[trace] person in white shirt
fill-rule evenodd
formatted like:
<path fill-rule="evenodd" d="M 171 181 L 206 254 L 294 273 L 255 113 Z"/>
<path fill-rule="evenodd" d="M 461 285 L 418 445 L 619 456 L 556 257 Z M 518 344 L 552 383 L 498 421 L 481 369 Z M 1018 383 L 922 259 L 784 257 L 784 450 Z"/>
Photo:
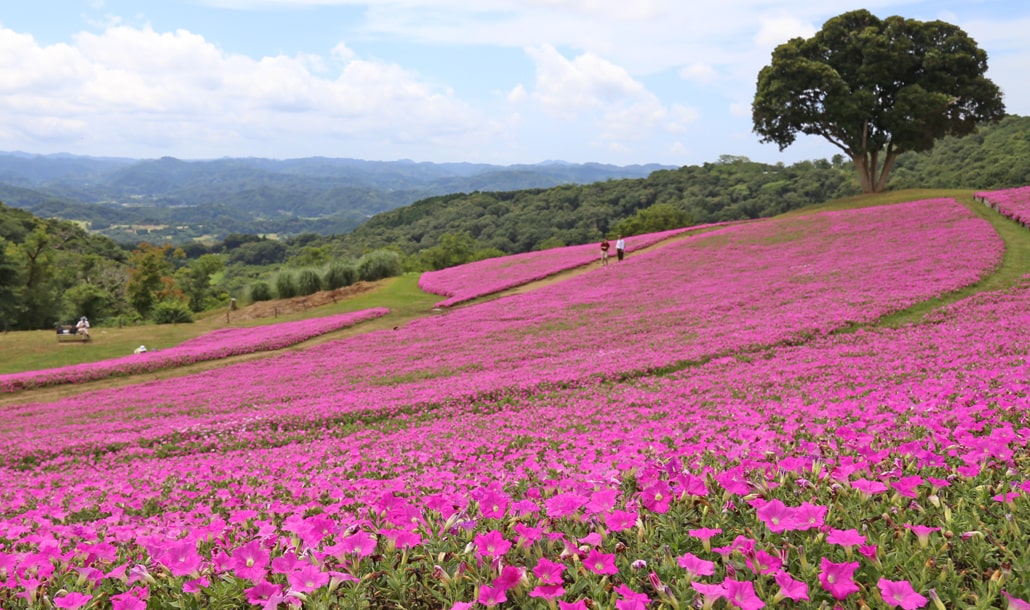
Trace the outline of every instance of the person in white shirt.
<path fill-rule="evenodd" d="M 624 257 L 625 249 L 625 241 L 621 235 L 619 235 L 616 244 L 617 261 L 622 261 Z"/>
<path fill-rule="evenodd" d="M 77 334 L 82 335 L 88 338 L 89 336 L 89 330 L 90 326 L 87 318 L 84 315 L 77 324 L 76 329 Z"/>

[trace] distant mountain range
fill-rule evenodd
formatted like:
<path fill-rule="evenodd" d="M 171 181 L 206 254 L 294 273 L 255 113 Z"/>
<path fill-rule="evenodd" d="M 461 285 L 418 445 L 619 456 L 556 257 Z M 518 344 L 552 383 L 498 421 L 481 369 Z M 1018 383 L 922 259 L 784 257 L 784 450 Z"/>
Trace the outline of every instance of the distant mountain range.
<path fill-rule="evenodd" d="M 376 214 L 404 206 L 429 197 L 454 193 L 511 191 L 645 177 L 657 170 L 672 168 L 658 164 L 621 166 L 594 163 L 580 164 L 551 161 L 538 164 L 505 166 L 468 163 L 432 163 L 404 160 L 391 162 L 319 157 L 284 160 L 242 158 L 190 161 L 167 157 L 154 160 L 66 155 L 36 155 L 19 152 L 0 152 L 0 201 L 41 216 L 80 221 L 90 229 L 131 244 L 139 240 L 180 242 L 196 239 L 219 239 L 232 232 L 285 236 L 309 232 L 324 234 L 346 233 Z"/>

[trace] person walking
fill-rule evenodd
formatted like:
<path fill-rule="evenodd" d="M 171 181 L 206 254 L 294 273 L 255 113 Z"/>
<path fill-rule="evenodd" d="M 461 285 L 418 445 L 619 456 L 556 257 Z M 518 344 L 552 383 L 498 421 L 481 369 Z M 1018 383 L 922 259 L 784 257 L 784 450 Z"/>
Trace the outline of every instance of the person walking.
<path fill-rule="evenodd" d="M 610 244 L 606 238 L 604 238 L 600 244 L 601 254 L 601 262 L 602 266 L 608 266 L 608 253 L 610 248 Z"/>
<path fill-rule="evenodd" d="M 625 241 L 620 234 L 616 242 L 616 246 L 617 260 L 622 261 L 624 257 L 625 247 Z"/>

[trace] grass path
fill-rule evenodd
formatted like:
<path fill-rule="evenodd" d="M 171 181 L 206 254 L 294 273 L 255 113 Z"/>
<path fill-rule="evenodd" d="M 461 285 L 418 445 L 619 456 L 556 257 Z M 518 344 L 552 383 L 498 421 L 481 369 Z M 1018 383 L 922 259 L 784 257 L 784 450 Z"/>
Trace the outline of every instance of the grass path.
<path fill-rule="evenodd" d="M 264 358 L 289 350 L 298 351 L 313 345 L 383 329 L 396 328 L 420 317 L 446 315 L 448 311 L 433 308 L 440 296 L 421 291 L 418 287 L 419 274 L 407 274 L 383 282 L 377 289 L 350 299 L 284 318 L 279 321 L 334 314 L 373 307 L 387 307 L 392 311 L 389 315 L 348 328 L 332 332 L 280 350 L 260 352 L 139 375 L 112 378 L 79 384 L 41 388 L 0 396 L 0 405 L 57 400 L 67 396 L 99 389 L 124 386 L 155 380 L 179 377 L 235 363 Z M 992 274 L 974 285 L 919 304 L 865 326 L 896 326 L 918 322 L 924 315 L 937 308 L 960 300 L 978 292 L 1002 289 L 1016 284 L 1030 272 L 1030 231 L 972 199 L 974 190 L 926 190 L 902 191 L 843 199 L 786 213 L 778 217 L 794 217 L 824 211 L 851 209 L 941 197 L 954 198 L 992 225 L 1005 242 L 1005 254 L 1001 266 Z M 448 309 L 456 309 L 516 294 L 526 293 L 600 268 L 600 260 L 558 273 L 547 278 L 474 299 Z M 633 252 L 631 257 L 717 228 L 706 228 L 685 232 Z M 212 330 L 198 326 L 180 340 Z M 5 351 L 14 346 L 0 335 L 0 345 Z M 161 327 L 146 326 L 146 332 L 159 332 Z M 52 332 L 39 330 L 53 342 Z M 135 344 L 137 337 L 121 343 Z M 119 353 L 94 359 L 123 355 L 124 349 Z"/>

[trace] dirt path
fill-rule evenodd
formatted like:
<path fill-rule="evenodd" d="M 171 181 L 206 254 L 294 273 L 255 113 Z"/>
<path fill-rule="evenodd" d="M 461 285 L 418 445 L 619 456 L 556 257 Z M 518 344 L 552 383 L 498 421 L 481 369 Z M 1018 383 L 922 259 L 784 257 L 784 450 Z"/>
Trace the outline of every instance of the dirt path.
<path fill-rule="evenodd" d="M 88 382 L 31 389 L 9 394 L 0 394 L 0 406 L 39 402 L 50 402 L 87 392 L 185 376 L 233 364 L 265 358 L 289 351 L 297 351 L 319 344 L 387 328 L 395 328 L 419 317 L 446 315 L 447 311 L 477 304 L 511 295 L 525 293 L 601 268 L 600 260 L 560 272 L 545 278 L 502 291 L 482 296 L 447 309 L 430 309 L 417 316 L 402 320 L 388 317 L 375 319 L 347 328 L 331 332 L 279 350 L 264 351 L 146 373 L 102 379 Z M 281 316 L 304 311 L 355 297 L 378 288 L 382 284 L 362 282 L 349 287 L 316 293 L 305 297 L 255 303 L 237 310 L 232 315 L 233 322 Z M 627 259 L 716 228 L 706 228 L 687 231 L 643 248 L 627 253 Z M 609 264 L 619 264 L 614 260 Z"/>

